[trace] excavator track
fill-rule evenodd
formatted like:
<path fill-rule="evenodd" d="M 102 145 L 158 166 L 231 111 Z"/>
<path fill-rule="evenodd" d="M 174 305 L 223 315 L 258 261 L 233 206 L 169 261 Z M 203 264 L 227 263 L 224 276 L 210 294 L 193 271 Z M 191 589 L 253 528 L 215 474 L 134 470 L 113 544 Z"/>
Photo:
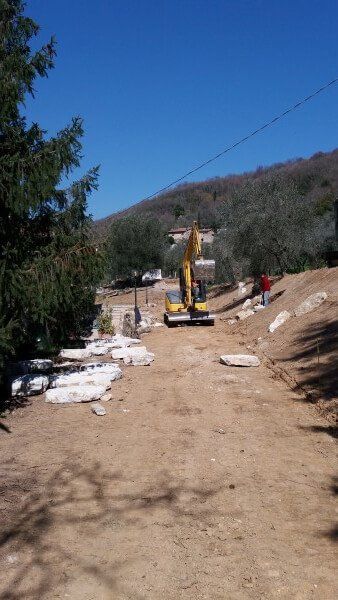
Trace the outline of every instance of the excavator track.
<path fill-rule="evenodd" d="M 197 324 L 214 326 L 215 316 L 207 311 L 191 311 L 189 312 L 182 312 L 170 313 L 166 312 L 164 315 L 164 323 L 169 327 L 173 327 L 180 324 Z"/>

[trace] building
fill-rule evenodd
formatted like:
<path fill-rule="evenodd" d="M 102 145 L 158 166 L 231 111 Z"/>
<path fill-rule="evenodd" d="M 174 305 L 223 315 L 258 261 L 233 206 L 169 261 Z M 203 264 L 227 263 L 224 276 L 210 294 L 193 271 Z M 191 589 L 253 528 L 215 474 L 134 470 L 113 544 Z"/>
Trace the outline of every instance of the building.
<path fill-rule="evenodd" d="M 145 272 L 142 276 L 142 281 L 143 283 L 147 282 L 151 282 L 151 283 L 162 280 L 162 274 L 161 269 L 152 269 L 150 270 Z"/>
<path fill-rule="evenodd" d="M 175 243 L 181 242 L 187 240 L 188 240 L 191 230 L 191 228 L 177 228 L 175 229 L 171 229 L 168 234 L 170 236 L 174 239 Z M 200 228 L 201 243 L 212 243 L 214 239 L 214 231 L 209 228 Z"/>

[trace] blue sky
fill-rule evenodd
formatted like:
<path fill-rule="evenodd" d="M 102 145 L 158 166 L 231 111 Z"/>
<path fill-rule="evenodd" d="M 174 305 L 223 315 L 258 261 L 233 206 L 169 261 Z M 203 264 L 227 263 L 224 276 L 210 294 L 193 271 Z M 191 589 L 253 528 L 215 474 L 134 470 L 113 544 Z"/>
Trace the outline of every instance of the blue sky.
<path fill-rule="evenodd" d="M 27 115 L 53 134 L 77 114 L 84 118 L 83 159 L 81 169 L 75 176 L 97 164 L 101 164 L 100 187 L 89 199 L 89 211 L 96 219 L 105 216 L 139 201 L 244 135 L 326 82 L 338 76 L 338 2 L 334 0 L 92 0 L 27 0 L 26 13 L 40 24 L 41 30 L 38 41 L 42 43 L 54 33 L 58 41 L 56 65 L 49 78 L 36 82 L 36 99 L 27 101 Z M 338 84 L 276 125 L 202 170 L 192 180 L 241 172 L 299 156 L 307 157 L 318 151 L 329 151 L 338 146 Z"/>

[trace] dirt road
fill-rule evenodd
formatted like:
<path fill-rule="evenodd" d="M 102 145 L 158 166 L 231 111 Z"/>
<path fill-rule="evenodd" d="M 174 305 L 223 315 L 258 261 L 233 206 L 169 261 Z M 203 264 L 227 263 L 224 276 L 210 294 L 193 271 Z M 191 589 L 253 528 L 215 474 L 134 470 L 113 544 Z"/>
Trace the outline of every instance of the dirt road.
<path fill-rule="evenodd" d="M 113 384 L 113 400 L 108 404 L 106 417 L 95 417 L 88 405 L 50 406 L 37 397 L 30 405 L 16 411 L 5 421 L 12 433 L 1 435 L 2 457 L 0 502 L 2 513 L 0 598 L 11 600 L 49 599 L 95 600 L 298 599 L 334 600 L 338 593 L 335 581 L 334 530 L 334 445 L 327 422 L 276 379 L 268 368 L 239 369 L 224 367 L 218 362 L 221 352 L 244 352 L 235 336 L 227 336 L 220 321 L 214 328 L 160 328 L 142 338 L 156 357 L 151 367 L 125 367 L 123 379 Z"/>

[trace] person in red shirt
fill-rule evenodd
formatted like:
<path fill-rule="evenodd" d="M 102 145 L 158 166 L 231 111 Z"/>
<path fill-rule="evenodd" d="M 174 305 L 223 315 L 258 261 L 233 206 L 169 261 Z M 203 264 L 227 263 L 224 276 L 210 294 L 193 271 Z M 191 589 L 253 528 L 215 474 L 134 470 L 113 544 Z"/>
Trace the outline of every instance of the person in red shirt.
<path fill-rule="evenodd" d="M 264 272 L 261 276 L 260 280 L 260 284 L 262 295 L 262 302 L 263 306 L 267 306 L 270 302 L 270 292 L 271 288 L 270 281 L 268 277 Z"/>

